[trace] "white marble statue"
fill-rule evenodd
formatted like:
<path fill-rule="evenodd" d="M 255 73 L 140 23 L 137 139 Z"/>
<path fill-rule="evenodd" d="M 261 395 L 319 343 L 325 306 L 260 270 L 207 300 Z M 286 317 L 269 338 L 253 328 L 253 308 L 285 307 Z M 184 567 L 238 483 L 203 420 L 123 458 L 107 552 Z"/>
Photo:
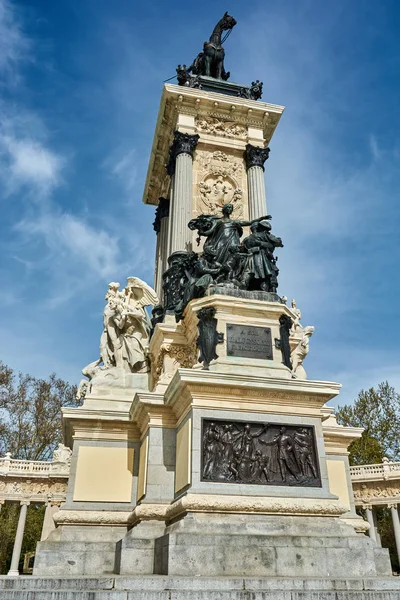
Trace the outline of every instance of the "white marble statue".
<path fill-rule="evenodd" d="M 303 328 L 300 323 L 300 322 L 302 315 L 300 309 L 298 309 L 296 303 L 295 299 L 292 299 L 291 303 L 292 315 L 293 315 L 292 320 L 293 320 L 292 331 L 295 332 Z"/>
<path fill-rule="evenodd" d="M 292 372 L 292 377 L 303 380 L 307 379 L 306 371 L 303 366 L 303 362 L 307 355 L 309 351 L 309 341 L 314 332 L 314 326 L 307 326 L 302 329 L 302 337 L 295 349 L 291 352 Z"/>
<path fill-rule="evenodd" d="M 69 465 L 71 461 L 71 457 L 72 453 L 71 449 L 67 447 L 61 443 L 59 443 L 57 448 L 55 449 L 53 453 L 52 462 L 56 462 L 68 464 Z"/>
<path fill-rule="evenodd" d="M 82 400 L 95 383 L 100 384 L 100 380 L 108 385 L 122 383 L 126 379 L 123 374 L 147 373 L 149 369 L 148 354 L 148 347 L 150 335 L 151 323 L 145 307 L 160 304 L 155 291 L 143 281 L 137 277 L 128 277 L 126 286 L 121 292 L 119 282 L 111 282 L 105 295 L 106 305 L 103 312 L 103 330 L 100 340 L 100 358 L 86 366 L 82 372 L 90 381 L 82 380 L 79 385 L 77 396 Z"/>

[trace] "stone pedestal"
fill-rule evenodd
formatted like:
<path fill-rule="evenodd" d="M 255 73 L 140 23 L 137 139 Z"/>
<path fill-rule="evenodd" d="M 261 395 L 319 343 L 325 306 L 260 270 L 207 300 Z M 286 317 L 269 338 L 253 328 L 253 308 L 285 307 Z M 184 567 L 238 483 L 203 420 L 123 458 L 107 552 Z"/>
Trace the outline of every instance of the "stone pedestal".
<path fill-rule="evenodd" d="M 209 515 L 205 518 L 193 515 L 167 527 L 164 535 L 155 541 L 155 572 L 162 575 L 183 576 L 232 576 L 259 577 L 310 577 L 323 578 L 328 577 L 343 578 L 348 576 L 361 577 L 391 574 L 390 565 L 387 559 L 387 551 L 377 548 L 367 537 L 357 535 L 351 527 L 333 518 L 285 516 L 276 517 L 266 516 Z M 381 570 L 382 557 L 385 563 L 385 571 Z"/>
<path fill-rule="evenodd" d="M 156 324 L 150 342 L 146 335 L 140 369 L 145 369 L 149 357 L 150 373 L 133 373 L 115 360 L 120 342 L 129 345 L 139 330 L 133 322 L 120 339 L 117 329 L 129 311 L 138 311 L 142 301 L 157 303 L 156 294 L 142 285 L 142 296 L 135 296 L 135 283 L 122 294 L 110 283 L 103 338 L 107 368 L 89 365 L 85 372 L 93 376 L 81 407 L 63 409 L 66 442 L 73 450 L 67 500 L 53 518 L 58 528 L 39 544 L 33 573 L 43 575 L 160 575 L 198 577 L 265 577 L 306 579 L 312 577 L 361 578 L 390 573 L 389 554 L 361 533 L 367 529 L 355 511 L 347 458 L 347 445 L 362 434 L 360 429 L 339 427 L 326 404 L 339 393 L 340 383 L 307 379 L 303 364 L 314 327 L 301 327 L 299 312 L 283 303 L 277 293 L 238 290 L 233 281 L 208 287 L 204 298 L 189 301 L 178 324 L 173 315 L 175 298 L 165 301 L 165 322 Z M 196 234 L 187 227 L 189 221 L 200 214 L 217 215 L 224 204 L 232 204 L 232 218 L 241 221 L 241 227 L 267 213 L 263 167 L 269 153 L 268 146 L 283 111 L 283 107 L 216 92 L 212 85 L 199 89 L 165 84 L 145 188 L 144 202 L 151 204 L 170 203 L 169 217 L 159 215 L 156 284 L 159 295 L 168 256 L 177 290 L 189 276 L 177 270 L 178 258 L 197 247 Z M 235 86 L 224 84 L 222 88 L 235 92 Z M 131 298 L 128 308 L 121 298 Z"/>

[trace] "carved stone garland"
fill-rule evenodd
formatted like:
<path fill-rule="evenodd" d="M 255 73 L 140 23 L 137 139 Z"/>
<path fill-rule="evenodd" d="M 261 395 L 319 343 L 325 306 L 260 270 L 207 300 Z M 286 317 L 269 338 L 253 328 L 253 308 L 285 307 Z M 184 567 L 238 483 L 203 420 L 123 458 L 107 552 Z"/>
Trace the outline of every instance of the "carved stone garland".
<path fill-rule="evenodd" d="M 162 344 L 156 357 L 153 356 L 152 365 L 152 370 L 155 384 L 159 381 L 163 374 L 164 370 L 164 360 L 167 355 L 177 363 L 177 368 L 192 368 L 197 361 L 197 346 L 194 344 L 190 346 L 181 344 L 171 344 L 166 343 Z M 170 374 L 172 378 L 175 371 Z"/>

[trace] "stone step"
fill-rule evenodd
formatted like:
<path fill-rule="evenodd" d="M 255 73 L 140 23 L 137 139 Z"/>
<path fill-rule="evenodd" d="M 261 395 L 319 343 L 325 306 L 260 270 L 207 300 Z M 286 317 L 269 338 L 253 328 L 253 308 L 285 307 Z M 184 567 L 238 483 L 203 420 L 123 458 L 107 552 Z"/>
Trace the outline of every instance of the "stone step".
<path fill-rule="evenodd" d="M 257 591 L 245 590 L 226 590 L 222 591 L 210 590 L 166 590 L 162 591 L 134 590 L 61 590 L 4 590 L 1 594 L 2 600 L 400 600 L 400 590 L 368 590 L 358 591 L 348 590 L 338 591 L 304 590 L 300 591 L 294 590 Z"/>
<path fill-rule="evenodd" d="M 115 598 L 126 597 L 126 593 L 141 594 L 155 594 L 174 593 L 178 599 L 180 592 L 189 594 L 194 598 L 196 594 L 213 593 L 231 593 L 258 592 L 262 593 L 291 592 L 295 593 L 306 592 L 354 592 L 375 593 L 390 592 L 400 599 L 400 577 L 345 578 L 341 579 L 325 578 L 290 578 L 270 577 L 266 578 L 216 577 L 180 577 L 150 575 L 141 576 L 81 577 L 58 578 L 46 577 L 22 576 L 16 577 L 0 576 L 0 600 L 4 599 L 6 593 L 27 593 L 31 594 L 30 598 L 37 600 L 37 593 L 46 594 L 42 597 L 51 598 L 52 592 L 67 594 L 83 594 L 111 594 L 115 594 Z"/>

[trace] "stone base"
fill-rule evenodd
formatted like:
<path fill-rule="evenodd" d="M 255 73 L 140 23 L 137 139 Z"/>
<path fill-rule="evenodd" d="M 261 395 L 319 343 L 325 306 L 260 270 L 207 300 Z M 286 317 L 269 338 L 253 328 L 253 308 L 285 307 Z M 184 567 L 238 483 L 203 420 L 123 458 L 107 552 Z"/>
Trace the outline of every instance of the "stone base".
<path fill-rule="evenodd" d="M 115 557 L 115 573 L 123 575 L 127 574 L 144 575 L 149 575 L 154 573 L 154 562 L 155 540 L 163 534 L 165 528 L 164 523 L 155 521 L 151 522 L 144 521 L 140 523 L 128 532 L 126 536 L 117 543 Z"/>
<path fill-rule="evenodd" d="M 122 574 L 136 576 L 150 574 L 195 577 L 215 576 L 262 577 L 368 577 L 391 575 L 391 568 L 388 550 L 380 548 L 368 537 L 356 533 L 353 527 L 335 517 L 267 515 L 213 514 L 191 513 L 165 527 L 162 521 L 142 521 L 125 534 L 122 527 L 60 527 L 52 533 L 49 539 L 38 543 L 33 575 L 54 577 Z"/>
<path fill-rule="evenodd" d="M 155 574 L 185 576 L 300 577 L 347 577 L 361 577 L 392 574 L 388 551 L 377 547 L 375 543 L 365 536 L 356 534 L 353 528 L 336 518 L 326 517 L 285 517 L 217 515 L 196 516 L 191 515 L 167 527 L 164 535 L 155 541 Z"/>
<path fill-rule="evenodd" d="M 400 577 L 374 578 L 352 578 L 349 573 L 345 578 L 337 579 L 326 576 L 322 578 L 299 578 L 289 577 L 283 578 L 197 577 L 166 577 L 162 576 L 134 577 L 119 576 L 103 578 L 39 578 L 32 576 L 9 577 L 0 575 L 0 593 L 2 600 L 95 600 L 256 600 L 400 600 Z"/>
<path fill-rule="evenodd" d="M 234 297 L 238 298 L 247 299 L 258 300 L 268 302 L 277 302 L 283 304 L 281 297 L 276 293 L 255 290 L 251 291 L 246 290 L 242 290 L 232 286 L 212 285 L 207 290 L 206 295 L 209 296 L 217 294 L 217 295 L 221 295 Z"/>
<path fill-rule="evenodd" d="M 116 544 L 125 534 L 127 528 L 115 527 L 98 527 L 60 526 L 50 534 L 49 539 L 37 543 L 33 574 L 37 576 L 47 576 L 56 577 L 113 574 L 115 569 Z"/>

